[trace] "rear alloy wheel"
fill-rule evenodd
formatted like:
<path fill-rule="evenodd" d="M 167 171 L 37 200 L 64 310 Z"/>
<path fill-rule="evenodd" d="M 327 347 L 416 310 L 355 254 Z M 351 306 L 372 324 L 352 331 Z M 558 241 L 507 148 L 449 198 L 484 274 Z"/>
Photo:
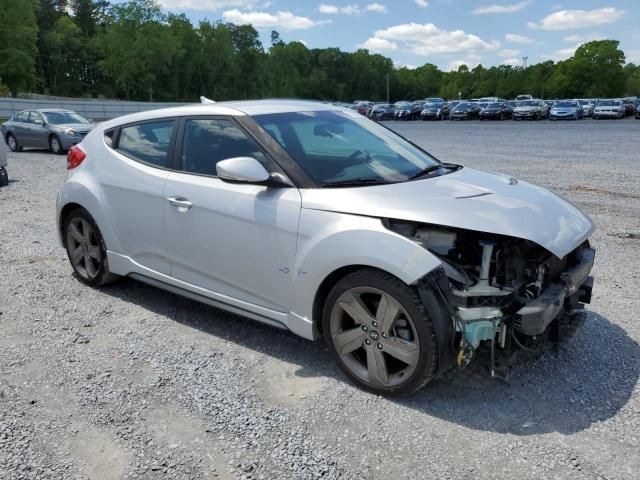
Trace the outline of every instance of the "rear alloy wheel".
<path fill-rule="evenodd" d="M 49 144 L 51 152 L 55 154 L 60 154 L 64 153 L 62 146 L 58 137 L 54 135 L 49 139 Z"/>
<path fill-rule="evenodd" d="M 415 290 L 389 274 L 375 270 L 360 270 L 346 276 L 332 289 L 326 301 L 323 317 L 323 329 L 328 347 L 342 370 L 359 385 L 374 393 L 388 395 L 404 395 L 416 391 L 433 378 L 437 365 L 437 344 L 432 324 Z"/>
<path fill-rule="evenodd" d="M 16 139 L 13 134 L 8 134 L 7 139 L 7 144 L 9 148 L 12 152 L 17 152 L 22 151 L 22 147 L 20 147 Z"/>
<path fill-rule="evenodd" d="M 63 232 L 65 237 L 66 248 L 68 257 L 73 269 L 79 280 L 88 285 L 99 286 L 112 282 L 119 277 L 109 272 L 107 262 L 106 248 L 101 234 L 95 222 L 89 213 L 83 209 L 76 209 L 66 219 Z"/>

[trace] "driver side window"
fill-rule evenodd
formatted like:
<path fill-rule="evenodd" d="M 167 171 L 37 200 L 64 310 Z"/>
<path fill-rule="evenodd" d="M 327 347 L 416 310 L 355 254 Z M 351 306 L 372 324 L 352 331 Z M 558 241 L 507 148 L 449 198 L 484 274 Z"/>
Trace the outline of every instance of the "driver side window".
<path fill-rule="evenodd" d="M 188 119 L 185 124 L 181 160 L 181 169 L 186 172 L 203 175 L 217 176 L 216 164 L 220 161 L 236 157 L 252 157 L 268 168 L 267 159 L 255 141 L 251 138 L 231 119 Z"/>

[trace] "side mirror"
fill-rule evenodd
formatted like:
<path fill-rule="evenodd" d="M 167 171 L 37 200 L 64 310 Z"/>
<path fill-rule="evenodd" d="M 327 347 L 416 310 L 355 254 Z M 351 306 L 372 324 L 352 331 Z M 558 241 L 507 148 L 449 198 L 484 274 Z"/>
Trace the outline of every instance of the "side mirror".
<path fill-rule="evenodd" d="M 236 183 L 241 183 L 258 184 L 267 182 L 270 178 L 269 172 L 265 169 L 263 165 L 255 159 L 251 157 L 235 157 L 218 162 L 216 166 L 217 174 L 220 179 L 227 182 Z"/>
<path fill-rule="evenodd" d="M 40 120 L 36 120 L 34 123 L 38 125 L 43 126 L 45 125 L 45 121 L 41 119 Z"/>

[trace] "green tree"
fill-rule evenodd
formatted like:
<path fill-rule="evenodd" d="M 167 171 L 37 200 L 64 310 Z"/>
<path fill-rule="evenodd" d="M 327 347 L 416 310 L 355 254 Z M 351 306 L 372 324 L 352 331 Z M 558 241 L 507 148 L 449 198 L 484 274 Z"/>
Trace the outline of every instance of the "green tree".
<path fill-rule="evenodd" d="M 636 65 L 631 63 L 624 66 L 625 82 L 625 94 L 631 96 L 640 96 L 640 65 Z"/>
<path fill-rule="evenodd" d="M 59 95 L 70 96 L 82 93 L 84 85 L 81 80 L 83 71 L 81 60 L 84 56 L 85 43 L 81 31 L 71 18 L 65 15 L 58 18 L 53 28 L 45 33 L 43 37 L 48 46 L 49 55 L 47 59 L 47 65 L 49 88 Z"/>
<path fill-rule="evenodd" d="M 177 42 L 166 23 L 166 18 L 162 13 L 158 4 L 153 0 L 132 0 L 126 3 L 113 5 L 110 11 L 110 18 L 104 30 L 95 37 L 95 47 L 103 55 L 98 65 L 103 74 L 112 79 L 116 92 L 124 93 L 125 98 L 153 100 L 159 84 L 159 77 L 165 76 L 178 49 Z"/>
<path fill-rule="evenodd" d="M 21 90 L 26 90 L 34 86 L 36 79 L 36 60 L 38 52 L 37 45 L 38 26 L 35 12 L 37 5 L 34 0 L 23 0 L 19 2 L 12 0 L 0 0 L 0 82 L 5 84 L 14 95 Z"/>
<path fill-rule="evenodd" d="M 615 40 L 600 40 L 586 43 L 579 47 L 572 58 L 568 60 L 567 69 L 567 75 L 571 84 L 569 90 L 570 96 L 586 95 L 590 97 L 612 97 L 621 96 L 625 89 L 625 78 L 623 67 L 625 60 L 625 55 L 619 48 L 619 42 Z"/>

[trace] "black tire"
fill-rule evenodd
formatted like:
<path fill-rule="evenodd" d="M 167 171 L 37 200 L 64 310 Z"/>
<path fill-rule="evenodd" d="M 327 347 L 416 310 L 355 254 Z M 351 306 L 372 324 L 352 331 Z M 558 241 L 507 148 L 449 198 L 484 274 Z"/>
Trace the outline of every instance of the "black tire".
<path fill-rule="evenodd" d="M 68 258 L 74 271 L 76 278 L 86 285 L 97 287 L 111 283 L 118 279 L 118 275 L 112 274 L 109 270 L 105 243 L 98 226 L 90 213 L 81 207 L 72 211 L 64 220 L 62 233 Z M 72 225 L 79 223 L 90 226 L 90 229 L 81 229 L 80 233 L 84 240 L 75 239 L 70 230 Z M 76 252 L 77 248 L 81 248 L 82 258 L 78 264 L 72 257 Z M 99 253 L 99 261 L 92 255 L 90 249 L 98 248 L 94 251 Z M 75 243 L 75 250 L 72 242 Z"/>
<path fill-rule="evenodd" d="M 355 383 L 364 389 L 377 394 L 389 396 L 399 396 L 411 394 L 424 386 L 434 377 L 438 367 L 438 344 L 432 322 L 416 290 L 390 274 L 375 269 L 361 269 L 345 276 L 334 286 L 327 297 L 323 310 L 322 323 L 326 344 L 334 359 L 342 371 Z M 382 293 L 404 309 L 386 329 L 391 333 L 385 334 L 384 326 L 375 324 L 369 331 L 363 327 L 364 332 L 360 346 L 345 354 L 339 354 L 333 341 L 342 333 L 348 333 L 360 329 L 361 325 L 357 322 L 347 330 L 335 328 L 336 315 L 351 321 L 352 317 L 338 305 L 338 300 L 355 289 L 370 289 Z M 393 373 L 393 366 L 400 362 L 389 352 L 393 350 L 394 342 L 407 342 L 406 337 L 400 338 L 396 333 L 400 327 L 400 322 L 410 326 L 411 338 L 405 345 L 413 345 L 413 367 L 408 363 L 407 378 L 403 378 L 405 370 Z M 383 366 L 389 386 L 381 386 L 371 381 L 371 373 L 367 365 L 359 365 L 362 376 L 354 372 L 358 369 L 351 367 L 364 358 L 369 359 L 369 354 L 375 356 L 371 349 L 383 360 Z M 377 295 L 374 293 L 366 293 L 363 295 Z M 404 326 L 406 335 L 409 330 Z M 368 340 L 369 346 L 364 345 Z M 367 370 L 366 376 L 363 370 Z"/>
<path fill-rule="evenodd" d="M 56 135 L 52 135 L 49 139 L 49 148 L 52 153 L 59 155 L 65 154 L 65 150 L 63 149 L 59 139 Z"/>
<path fill-rule="evenodd" d="M 6 142 L 9 148 L 12 152 L 19 152 L 23 151 L 23 147 L 19 144 L 16 137 L 11 133 L 9 133 L 6 138 Z"/>
<path fill-rule="evenodd" d="M 0 187 L 9 185 L 9 179 L 7 170 L 3 167 L 0 167 Z"/>

